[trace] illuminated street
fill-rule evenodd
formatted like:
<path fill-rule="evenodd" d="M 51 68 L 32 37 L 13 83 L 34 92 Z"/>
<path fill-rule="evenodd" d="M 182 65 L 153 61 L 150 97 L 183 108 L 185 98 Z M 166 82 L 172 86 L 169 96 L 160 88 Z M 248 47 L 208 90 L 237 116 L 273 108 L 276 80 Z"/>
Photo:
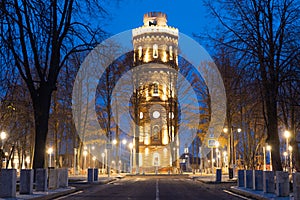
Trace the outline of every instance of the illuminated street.
<path fill-rule="evenodd" d="M 194 180 L 187 176 L 134 176 L 132 177 L 128 177 L 103 185 L 96 184 L 92 185 L 88 184 L 76 185 L 80 190 L 76 193 L 57 199 L 112 199 L 116 200 L 121 199 L 141 199 L 145 200 L 162 199 L 170 199 L 174 200 L 178 199 L 201 199 L 225 199 L 243 199 L 236 196 L 234 196 L 226 192 L 231 186 L 237 184 L 235 183 L 207 184 Z"/>

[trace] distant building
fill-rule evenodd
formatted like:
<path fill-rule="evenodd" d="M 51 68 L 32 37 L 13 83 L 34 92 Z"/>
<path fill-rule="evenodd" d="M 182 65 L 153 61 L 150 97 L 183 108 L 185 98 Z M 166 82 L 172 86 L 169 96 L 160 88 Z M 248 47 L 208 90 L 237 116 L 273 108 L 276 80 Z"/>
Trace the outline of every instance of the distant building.
<path fill-rule="evenodd" d="M 135 93 L 132 99 L 134 117 L 137 125 L 139 126 L 135 126 L 134 133 L 135 153 L 133 166 L 139 172 L 152 172 L 156 170 L 171 169 L 168 167 L 179 167 L 179 149 L 178 126 L 178 103 L 176 85 L 178 66 L 178 29 L 171 27 L 167 25 L 167 18 L 166 14 L 159 12 L 151 12 L 144 15 L 144 25 L 132 30 L 132 36 L 134 51 L 134 69 Z"/>

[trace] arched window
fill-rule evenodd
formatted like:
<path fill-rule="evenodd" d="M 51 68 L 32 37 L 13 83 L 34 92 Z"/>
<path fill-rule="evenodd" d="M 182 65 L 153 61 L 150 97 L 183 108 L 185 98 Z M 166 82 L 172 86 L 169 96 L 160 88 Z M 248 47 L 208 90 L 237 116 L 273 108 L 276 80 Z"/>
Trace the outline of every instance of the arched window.
<path fill-rule="evenodd" d="M 152 132 L 153 140 L 158 140 L 159 138 L 159 130 L 160 132 L 159 127 L 158 125 L 155 125 L 153 128 Z"/>
<path fill-rule="evenodd" d="M 155 44 L 153 46 L 153 58 L 158 58 L 158 46 L 159 45 Z"/>
<path fill-rule="evenodd" d="M 172 46 L 169 46 L 169 59 L 172 60 L 173 60 L 173 51 Z"/>
<path fill-rule="evenodd" d="M 138 54 L 140 60 L 142 56 L 142 46 L 139 46 L 138 49 Z"/>

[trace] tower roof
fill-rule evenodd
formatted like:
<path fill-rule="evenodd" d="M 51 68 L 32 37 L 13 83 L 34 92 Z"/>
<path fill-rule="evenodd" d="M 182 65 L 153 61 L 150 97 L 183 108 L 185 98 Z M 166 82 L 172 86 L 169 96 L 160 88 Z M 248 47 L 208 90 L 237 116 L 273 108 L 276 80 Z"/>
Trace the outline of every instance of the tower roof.
<path fill-rule="evenodd" d="M 159 12 L 149 12 L 145 14 L 144 13 L 144 18 L 143 23 L 144 21 L 144 26 L 167 26 L 167 15 L 165 13 Z"/>

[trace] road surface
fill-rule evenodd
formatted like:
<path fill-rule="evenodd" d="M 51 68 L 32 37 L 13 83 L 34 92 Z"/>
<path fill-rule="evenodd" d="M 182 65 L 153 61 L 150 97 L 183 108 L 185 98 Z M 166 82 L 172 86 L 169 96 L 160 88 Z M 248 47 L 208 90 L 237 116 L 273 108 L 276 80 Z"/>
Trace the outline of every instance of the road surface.
<path fill-rule="evenodd" d="M 235 185 L 235 183 L 209 184 L 203 183 L 192 179 L 186 176 L 135 176 L 131 177 L 126 177 L 120 180 L 115 181 L 108 184 L 93 184 L 77 185 L 80 190 L 73 194 L 56 199 L 70 199 L 79 200 L 83 199 L 98 200 L 98 199 L 105 200 L 145 200 L 197 200 L 232 200 L 247 199 L 240 196 L 234 195 L 227 191 L 231 185 Z"/>

